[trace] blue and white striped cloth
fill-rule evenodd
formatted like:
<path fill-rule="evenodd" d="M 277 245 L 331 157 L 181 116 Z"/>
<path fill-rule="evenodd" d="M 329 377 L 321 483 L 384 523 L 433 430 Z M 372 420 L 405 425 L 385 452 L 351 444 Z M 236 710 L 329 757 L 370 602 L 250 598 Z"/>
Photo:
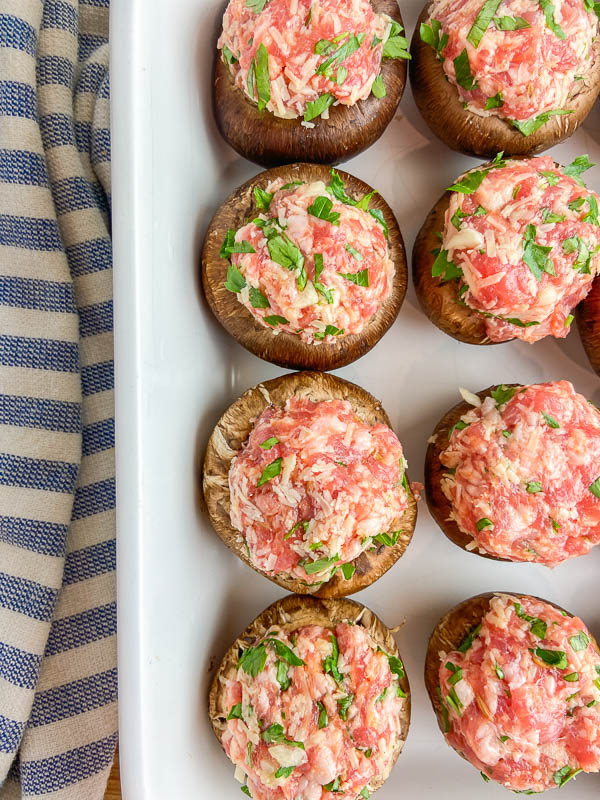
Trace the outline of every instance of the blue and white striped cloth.
<path fill-rule="evenodd" d="M 110 150 L 108 60 L 108 0 L 0 0 L 0 799 L 49 796 L 56 800 L 101 800 L 117 740 L 116 606 L 115 601 L 115 518 L 111 248 L 110 233 Z"/>

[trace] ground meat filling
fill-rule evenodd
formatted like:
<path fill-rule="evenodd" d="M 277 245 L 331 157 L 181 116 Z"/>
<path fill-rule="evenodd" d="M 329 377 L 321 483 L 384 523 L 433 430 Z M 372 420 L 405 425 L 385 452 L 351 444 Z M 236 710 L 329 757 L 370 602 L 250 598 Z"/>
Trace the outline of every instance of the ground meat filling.
<path fill-rule="evenodd" d="M 352 800 L 359 796 L 368 797 L 367 785 L 373 777 L 388 774 L 401 730 L 400 716 L 405 695 L 398 682 L 404 675 L 401 660 L 381 650 L 362 626 L 341 622 L 333 630 L 313 624 L 290 632 L 279 627 L 269 630 L 261 642 L 243 653 L 235 679 L 228 680 L 226 686 L 229 712 L 222 742 L 227 754 L 236 766 L 236 775 L 247 782 L 247 791 L 256 800 Z"/>
<path fill-rule="evenodd" d="M 408 506 L 405 461 L 401 444 L 392 430 L 383 424 L 367 425 L 356 416 L 349 402 L 338 400 L 318 402 L 293 396 L 284 407 L 269 406 L 259 416 L 241 453 L 233 460 L 229 475 L 232 526 L 243 534 L 252 564 L 267 574 L 285 573 L 308 584 L 328 581 L 339 568 L 347 580 L 354 574 L 354 565 L 349 563 L 374 544 L 392 545 L 397 541 L 401 517 Z"/>
<path fill-rule="evenodd" d="M 600 539 L 600 412 L 566 381 L 513 388 L 501 386 L 479 406 L 465 414 L 453 428 L 447 447 L 440 456 L 441 464 L 449 470 L 442 477 L 442 488 L 451 505 L 451 517 L 462 531 L 473 537 L 473 549 L 513 561 L 529 561 L 555 565 L 569 558 L 587 553 Z"/>
<path fill-rule="evenodd" d="M 223 29 L 218 46 L 238 88 L 259 105 L 259 110 L 266 109 L 278 117 L 293 118 L 304 116 L 305 124 L 312 125 L 310 121 L 324 112 L 334 103 L 352 105 L 368 96 L 379 74 L 387 37 L 395 35 L 389 16 L 374 13 L 369 0 L 251 0 L 230 0 L 223 19 Z"/>
<path fill-rule="evenodd" d="M 377 219 L 366 210 L 369 198 L 363 199 L 363 207 L 340 201 L 322 181 L 289 185 L 278 180 L 259 192 L 261 213 L 235 233 L 230 231 L 231 242 L 224 244 L 223 255 L 232 259 L 226 287 L 237 293 L 239 300 L 259 323 L 276 334 L 283 331 L 299 335 L 301 340 L 313 345 L 333 342 L 349 334 L 360 334 L 392 292 L 395 269 L 389 253 L 385 230 Z"/>
<path fill-rule="evenodd" d="M 600 656 L 585 625 L 579 618 L 565 615 L 547 603 L 530 597 L 519 598 L 498 594 L 490 602 L 490 608 L 480 624 L 454 652 L 441 652 L 439 676 L 447 742 L 466 757 L 484 775 L 515 791 L 538 792 L 562 786 L 581 772 L 600 771 Z"/>
<path fill-rule="evenodd" d="M 444 274 L 445 278 L 459 280 L 458 300 L 485 317 L 486 332 L 491 341 L 500 342 L 515 337 L 531 343 L 547 336 L 566 337 L 573 319 L 572 310 L 588 294 L 600 264 L 600 222 L 598 214 L 598 196 L 586 188 L 579 175 L 592 164 L 582 155 L 566 168 L 556 168 L 550 156 L 519 160 L 496 160 L 490 168 L 472 170 L 459 178 L 454 185 L 445 219 L 442 249 L 434 265 L 433 274 Z"/>
<path fill-rule="evenodd" d="M 510 122 L 525 135 L 533 134 L 551 115 L 570 112 L 569 103 L 582 84 L 593 62 L 593 42 L 598 30 L 598 17 L 580 0 L 541 0 L 535 3 L 528 0 L 504 0 L 500 2 L 476 0 L 434 0 L 426 30 L 422 29 L 422 37 L 435 48 L 448 80 L 455 86 L 461 99 L 468 110 L 482 116 L 495 115 Z"/>

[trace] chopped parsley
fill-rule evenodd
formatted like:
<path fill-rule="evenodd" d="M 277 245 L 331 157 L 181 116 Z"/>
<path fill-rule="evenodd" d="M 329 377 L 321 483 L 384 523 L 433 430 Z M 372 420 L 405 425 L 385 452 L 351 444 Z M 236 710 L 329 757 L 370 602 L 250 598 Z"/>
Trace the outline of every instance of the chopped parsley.
<path fill-rule="evenodd" d="M 559 39 L 564 40 L 566 36 L 563 30 L 557 22 L 555 21 L 554 16 L 555 7 L 551 0 L 539 0 L 539 4 L 545 16 L 547 27 L 552 30 Z"/>
<path fill-rule="evenodd" d="M 254 195 L 257 208 L 261 211 L 265 212 L 269 211 L 270 206 L 273 196 L 273 194 L 266 191 L 262 189 L 258 186 L 254 186 Z"/>
<path fill-rule="evenodd" d="M 456 80 L 459 85 L 467 91 L 471 91 L 478 87 L 478 84 L 471 70 L 467 51 L 466 48 L 453 60 L 455 70 Z"/>
<path fill-rule="evenodd" d="M 279 475 L 281 471 L 282 457 L 279 457 L 265 467 L 261 475 L 257 484 L 258 487 L 262 486 L 270 480 Z"/>
<path fill-rule="evenodd" d="M 555 275 L 554 265 L 552 261 L 548 256 L 553 247 L 549 246 L 543 246 L 536 243 L 535 240 L 537 232 L 535 226 L 531 223 L 527 225 L 525 235 L 523 241 L 523 260 L 537 280 L 541 280 L 544 271 L 551 275 Z"/>
<path fill-rule="evenodd" d="M 332 654 L 326 657 L 323 663 L 323 669 L 326 674 L 330 673 L 334 679 L 339 684 L 344 679 L 338 669 L 338 664 L 339 650 L 336 635 L 331 634 L 330 638 L 332 645 Z"/>
<path fill-rule="evenodd" d="M 253 308 L 270 308 L 270 303 L 266 297 L 258 288 L 254 287 L 249 287 L 249 296 L 250 302 Z"/>
<path fill-rule="evenodd" d="M 264 642 L 255 647 L 250 647 L 244 650 L 238 662 L 237 667 L 242 669 L 254 679 L 263 670 L 266 662 L 267 656 L 266 646 Z"/>
<path fill-rule="evenodd" d="M 319 711 L 318 724 L 318 728 L 322 729 L 328 725 L 328 716 L 327 711 L 324 705 L 321 701 L 317 701 L 317 706 Z"/>
<path fill-rule="evenodd" d="M 525 121 L 513 120 L 508 120 L 523 136 L 530 136 L 540 128 L 553 116 L 562 115 L 568 115 L 574 113 L 573 110 L 557 109 L 553 109 L 541 113 L 535 117 L 532 118 Z"/>
<path fill-rule="evenodd" d="M 488 97 L 485 104 L 484 109 L 489 110 L 495 108 L 502 107 L 504 103 L 502 94 L 499 90 L 496 95 Z"/>
<path fill-rule="evenodd" d="M 367 267 L 366 269 L 359 271 L 355 273 L 339 273 L 342 277 L 361 287 L 369 287 L 369 271 Z"/>
<path fill-rule="evenodd" d="M 286 662 L 278 660 L 276 663 L 276 679 L 279 684 L 281 691 L 286 691 L 291 684 L 291 680 L 288 676 L 288 665 Z"/>
<path fill-rule="evenodd" d="M 578 652 L 586 649 L 589 643 L 589 639 L 587 635 L 581 630 L 580 632 L 576 634 L 569 638 L 569 642 L 572 648 L 576 652 Z"/>
<path fill-rule="evenodd" d="M 294 766 L 282 767 L 284 766 L 278 768 L 274 774 L 274 778 L 280 778 L 282 777 L 287 778 L 292 772 L 295 768 Z"/>
<path fill-rule="evenodd" d="M 285 744 L 290 746 L 297 747 L 303 750 L 305 749 L 303 742 L 288 740 L 285 735 L 282 725 L 278 723 L 274 723 L 261 733 L 262 739 L 268 744 Z"/>
<path fill-rule="evenodd" d="M 566 784 L 570 780 L 580 773 L 583 769 L 574 769 L 570 766 L 566 765 L 554 773 L 553 778 L 554 781 L 560 788 Z"/>
<path fill-rule="evenodd" d="M 307 210 L 309 214 L 330 223 L 335 226 L 339 226 L 340 213 L 332 211 L 333 204 L 330 198 L 323 196 L 318 196 L 308 208 Z"/>
<path fill-rule="evenodd" d="M 599 477 L 588 487 L 590 492 L 596 497 L 600 500 L 600 477 Z"/>
<path fill-rule="evenodd" d="M 440 249 L 432 266 L 431 277 L 440 277 L 443 283 L 453 280 L 462 276 L 463 272 L 461 268 L 448 258 L 448 251 L 444 249 Z"/>
<path fill-rule="evenodd" d="M 320 276 L 324 267 L 323 256 L 321 253 L 314 253 L 315 279 L 313 283 L 316 290 L 321 294 L 322 294 L 328 304 L 332 304 L 334 302 L 331 290 L 326 288 L 320 281 Z"/>
<path fill-rule="evenodd" d="M 421 23 L 419 31 L 420 37 L 422 41 L 434 49 L 437 60 L 443 61 L 443 56 L 442 52 L 447 45 L 449 37 L 447 33 L 440 35 L 441 31 L 441 24 L 437 19 L 432 19 L 430 26 L 425 23 Z"/>
<path fill-rule="evenodd" d="M 542 410 L 542 415 L 544 419 L 548 426 L 554 429 L 560 428 L 560 425 L 555 418 L 543 411 Z"/>
<path fill-rule="evenodd" d="M 460 653 L 465 653 L 469 650 L 473 643 L 475 639 L 478 635 L 481 629 L 481 624 L 479 624 L 470 631 L 462 642 L 457 649 Z"/>
<path fill-rule="evenodd" d="M 387 532 L 378 534 L 373 537 L 373 541 L 376 541 L 386 546 L 393 547 L 397 542 L 401 531 L 397 530 L 399 531 Z"/>
<path fill-rule="evenodd" d="M 387 39 L 384 44 L 382 57 L 394 59 L 411 59 L 408 49 L 409 44 L 407 38 L 397 35 L 403 31 L 403 27 L 396 20 L 392 20 L 390 31 Z"/>
<path fill-rule="evenodd" d="M 482 518 L 477 521 L 476 526 L 476 530 L 479 531 L 489 527 L 493 527 L 493 524 L 491 520 L 487 518 Z"/>
<path fill-rule="evenodd" d="M 225 44 L 222 49 L 223 51 L 223 56 L 224 60 L 228 67 L 234 63 L 237 63 L 239 59 L 233 53 Z"/>
<path fill-rule="evenodd" d="M 269 645 L 273 647 L 275 652 L 278 657 L 285 660 L 289 664 L 293 666 L 302 666 L 306 663 L 301 659 L 286 645 L 278 639 L 271 637 L 269 637 L 266 641 Z"/>
<path fill-rule="evenodd" d="M 330 335 L 335 336 L 344 334 L 344 329 L 340 329 L 333 325 L 327 324 L 324 331 L 319 331 L 314 334 L 314 338 L 318 340 L 323 340 L 325 337 Z"/>
<path fill-rule="evenodd" d="M 345 245 L 345 249 L 353 256 L 356 261 L 361 261 L 364 259 L 363 255 L 348 243 Z"/>
<path fill-rule="evenodd" d="M 567 668 L 568 663 L 565 651 L 548 650 L 541 648 L 534 648 L 534 654 L 543 662 L 560 670 Z"/>
<path fill-rule="evenodd" d="M 542 210 L 542 221 L 546 224 L 563 222 L 565 220 L 565 216 L 556 214 L 550 211 L 550 209 L 545 206 Z"/>
<path fill-rule="evenodd" d="M 335 97 L 330 93 L 326 93 L 319 96 L 315 101 L 307 103 L 306 110 L 304 114 L 304 121 L 309 121 L 319 116 L 335 102 Z"/>
<path fill-rule="evenodd" d="M 337 554 L 329 558 L 325 557 L 312 562 L 306 562 L 304 559 L 298 562 L 304 569 L 307 574 L 315 574 L 331 567 L 339 560 L 339 555 Z"/>
<path fill-rule="evenodd" d="M 287 319 L 279 315 L 270 315 L 263 318 L 266 323 L 274 327 L 280 324 L 288 324 L 289 322 Z"/>
<path fill-rule="evenodd" d="M 356 570 L 355 564 L 350 563 L 345 563 L 341 566 L 341 570 L 345 580 L 350 580 L 353 576 Z"/>
<path fill-rule="evenodd" d="M 374 96 L 378 98 L 382 98 L 386 96 L 387 92 L 381 71 L 375 79 L 372 84 L 371 91 Z"/>
<path fill-rule="evenodd" d="M 309 523 L 309 521 L 299 521 L 285 534 L 284 539 L 285 540 L 289 539 L 298 529 L 302 526 L 304 533 L 306 533 Z"/>
<path fill-rule="evenodd" d="M 269 252 L 270 258 L 284 268 L 291 270 L 301 270 L 304 265 L 304 257 L 301 252 L 285 234 L 278 234 L 268 239 L 267 245 Z"/>
<path fill-rule="evenodd" d="M 493 21 L 496 28 L 503 31 L 512 31 L 521 29 L 531 27 L 529 23 L 521 17 L 517 16 L 517 17 L 504 16 L 502 17 L 494 17 Z"/>
<path fill-rule="evenodd" d="M 255 253 L 254 249 L 248 241 L 244 240 L 240 242 L 235 242 L 235 231 L 229 228 L 219 253 L 220 258 L 229 259 L 233 253 Z"/>
<path fill-rule="evenodd" d="M 509 402 L 517 391 L 517 387 L 511 387 L 501 384 L 489 394 L 495 401 L 498 409 L 499 408 Z"/>
<path fill-rule="evenodd" d="M 338 712 L 339 715 L 342 720 L 346 721 L 347 717 L 347 713 L 350 706 L 354 699 L 354 694 L 350 694 L 345 697 L 341 698 L 337 700 Z"/>
<path fill-rule="evenodd" d="M 378 208 L 368 209 L 368 213 L 382 226 L 385 237 L 388 238 L 388 227 L 384 217 L 383 211 Z"/>
<path fill-rule="evenodd" d="M 269 0 L 246 0 L 245 6 L 257 14 L 263 11 L 268 1 Z"/>
<path fill-rule="evenodd" d="M 450 429 L 448 433 L 448 440 L 450 440 L 454 431 L 456 430 L 460 431 L 466 429 L 470 423 L 467 423 L 462 420 L 458 420 Z"/>
<path fill-rule="evenodd" d="M 234 264 L 230 264 L 228 267 L 226 281 L 224 285 L 227 290 L 234 293 L 238 293 L 247 285 L 244 277 Z"/>
<path fill-rule="evenodd" d="M 499 7 L 502 0 L 486 0 L 479 11 L 471 28 L 467 36 L 467 40 L 477 49 L 484 35 Z"/>
<path fill-rule="evenodd" d="M 538 493 L 542 491 L 542 484 L 538 481 L 531 481 L 526 484 L 526 488 L 527 492 L 533 494 Z"/>
<path fill-rule="evenodd" d="M 582 180 L 580 179 L 580 175 L 595 165 L 594 163 L 589 160 L 589 156 L 586 154 L 576 157 L 570 164 L 563 168 L 563 174 L 573 178 L 580 185 L 584 185 Z"/>
<path fill-rule="evenodd" d="M 490 166 L 482 170 L 476 170 L 466 173 L 458 182 L 446 188 L 450 191 L 460 192 L 464 194 L 472 194 L 478 189 L 484 179 L 491 170 L 504 167 L 506 163 L 502 157 L 504 152 L 499 152 Z"/>
<path fill-rule="evenodd" d="M 257 49 L 256 54 L 256 65 L 255 70 L 256 82 L 256 86 L 258 98 L 258 110 L 263 111 L 271 98 L 270 89 L 269 69 L 268 64 L 268 51 L 262 42 Z"/>
<path fill-rule="evenodd" d="M 316 69 L 315 74 L 324 76 L 328 78 L 332 76 L 334 67 L 338 67 L 359 48 L 366 34 L 362 33 L 357 35 L 352 35 L 323 61 Z"/>
<path fill-rule="evenodd" d="M 242 706 L 240 701 L 232 706 L 226 718 L 227 721 L 234 719 L 242 719 Z"/>

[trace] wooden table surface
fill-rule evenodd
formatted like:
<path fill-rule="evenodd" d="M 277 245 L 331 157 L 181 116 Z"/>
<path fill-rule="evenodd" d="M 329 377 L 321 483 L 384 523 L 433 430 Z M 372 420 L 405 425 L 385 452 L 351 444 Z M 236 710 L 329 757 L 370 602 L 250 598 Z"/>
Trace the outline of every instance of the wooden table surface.
<path fill-rule="evenodd" d="M 107 786 L 104 800 L 121 800 L 122 797 L 120 788 L 119 767 L 119 758 L 118 747 L 113 765 Z"/>

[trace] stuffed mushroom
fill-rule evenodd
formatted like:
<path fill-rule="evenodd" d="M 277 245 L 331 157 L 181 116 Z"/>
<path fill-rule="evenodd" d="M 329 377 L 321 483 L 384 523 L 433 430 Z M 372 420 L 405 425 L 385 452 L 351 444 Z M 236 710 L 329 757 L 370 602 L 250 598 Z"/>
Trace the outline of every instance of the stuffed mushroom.
<path fill-rule="evenodd" d="M 372 583 L 394 564 L 409 544 L 416 519 L 416 501 L 406 473 L 406 463 L 401 446 L 381 405 L 360 387 L 328 374 L 306 372 L 285 375 L 249 390 L 227 410 L 218 423 L 208 443 L 203 476 L 204 492 L 211 522 L 224 543 L 248 565 L 288 590 L 326 597 L 337 597 L 358 591 Z"/>
<path fill-rule="evenodd" d="M 543 600 L 526 595 L 496 593 L 479 595 L 461 603 L 442 618 L 430 638 L 426 659 L 425 682 L 440 727 L 448 744 L 479 771 L 485 781 L 493 780 L 517 793 L 532 794 L 563 786 L 582 772 L 600 772 L 600 655 L 597 644 L 582 620 Z"/>
<path fill-rule="evenodd" d="M 391 121 L 403 92 L 406 78 L 406 61 L 410 57 L 396 0 L 242 0 L 230 0 L 224 15 L 222 31 L 218 41 L 214 81 L 214 110 L 219 130 L 231 146 L 243 156 L 264 166 L 271 166 L 303 160 L 331 164 L 348 159 L 373 144 Z"/>
<path fill-rule="evenodd" d="M 534 562 L 554 566 L 572 557 L 583 555 L 600 542 L 600 412 L 566 381 L 522 386 L 500 385 L 475 394 L 461 389 L 466 399 L 448 412 L 438 424 L 430 441 L 426 457 L 425 480 L 428 508 L 447 537 L 464 549 L 490 558 L 519 562 Z"/>
<path fill-rule="evenodd" d="M 562 338 L 568 334 L 576 305 L 588 294 L 600 265 L 600 224 L 598 195 L 586 188 L 580 175 L 592 165 L 586 155 L 580 156 L 566 167 L 557 166 L 548 156 L 506 160 L 501 154 L 495 159 L 460 176 L 435 205 L 418 234 L 413 251 L 413 275 L 418 299 L 427 316 L 442 330 L 457 339 L 472 344 L 491 344 L 517 338 L 531 343 L 547 336 Z"/>
<path fill-rule="evenodd" d="M 288 368 L 329 370 L 346 365 L 370 350 L 393 323 L 403 302 L 407 281 L 406 258 L 401 234 L 389 205 L 370 186 L 351 176 L 319 165 L 299 164 L 264 171 L 234 192 L 218 211 L 207 230 L 202 255 L 202 278 L 204 293 L 215 316 L 227 331 L 252 353 L 268 361 Z"/>
<path fill-rule="evenodd" d="M 410 720 L 410 688 L 392 634 L 367 607 L 349 600 L 323 600 L 289 595 L 263 611 L 228 650 L 213 681 L 209 698 L 209 713 L 214 732 L 228 757 L 235 765 L 244 793 L 256 800 L 324 800 L 331 797 L 367 798 L 385 782 L 405 742 Z"/>
<path fill-rule="evenodd" d="M 600 63 L 598 47 L 598 20 L 593 4 L 575 0 L 540 1 L 515 0 L 434 0 L 426 5 L 419 19 L 412 41 L 411 83 L 416 103 L 432 131 L 449 147 L 465 153 L 489 158 L 501 150 L 510 155 L 531 155 L 544 150 L 569 137 L 589 113 L 600 89 Z"/>

